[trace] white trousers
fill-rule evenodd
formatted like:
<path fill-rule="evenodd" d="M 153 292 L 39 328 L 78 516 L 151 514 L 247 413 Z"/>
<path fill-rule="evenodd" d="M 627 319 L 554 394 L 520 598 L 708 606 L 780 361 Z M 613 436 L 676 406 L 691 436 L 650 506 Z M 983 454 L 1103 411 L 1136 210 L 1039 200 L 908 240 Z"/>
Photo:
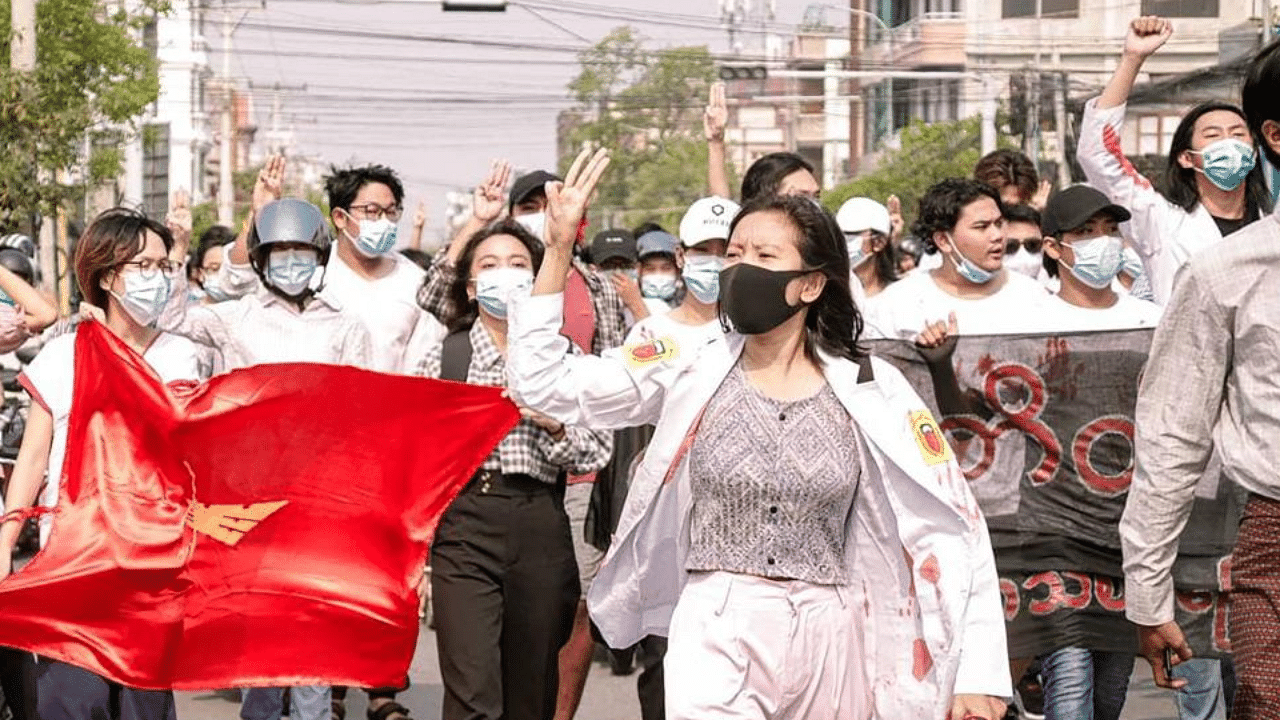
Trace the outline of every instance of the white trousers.
<path fill-rule="evenodd" d="M 726 572 L 692 573 L 679 599 L 672 618 L 665 668 L 667 720 L 751 719 L 756 720 L 856 720 L 870 717 L 871 703 L 862 668 L 862 628 L 857 613 L 847 606 L 843 589 L 793 580 L 783 581 Z"/>

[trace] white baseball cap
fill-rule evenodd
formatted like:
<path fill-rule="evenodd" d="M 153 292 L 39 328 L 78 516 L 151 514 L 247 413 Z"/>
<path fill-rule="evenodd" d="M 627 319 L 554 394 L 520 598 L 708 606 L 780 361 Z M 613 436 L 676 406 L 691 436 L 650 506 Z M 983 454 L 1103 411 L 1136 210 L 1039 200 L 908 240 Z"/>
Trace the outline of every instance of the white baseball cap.
<path fill-rule="evenodd" d="M 880 232 L 885 235 L 891 234 L 891 221 L 889 212 L 885 206 L 869 198 L 861 197 L 854 197 L 842 204 L 836 215 L 837 223 L 844 233 L 854 233 L 869 230 Z"/>
<path fill-rule="evenodd" d="M 729 225 L 740 209 L 740 205 L 732 200 L 716 196 L 711 196 L 697 200 L 691 205 L 680 222 L 678 232 L 680 239 L 685 247 L 693 247 L 709 240 L 729 238 Z"/>

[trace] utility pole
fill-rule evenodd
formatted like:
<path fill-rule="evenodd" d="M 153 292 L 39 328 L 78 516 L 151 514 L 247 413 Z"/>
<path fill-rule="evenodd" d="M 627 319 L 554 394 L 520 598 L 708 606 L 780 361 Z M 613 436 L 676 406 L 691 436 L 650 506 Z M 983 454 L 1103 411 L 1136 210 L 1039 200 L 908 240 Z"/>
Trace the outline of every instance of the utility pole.
<path fill-rule="evenodd" d="M 33 75 L 37 65 L 36 6 L 35 0 L 11 0 L 11 25 L 12 31 L 10 65 L 13 70 L 28 76 Z M 38 260 L 45 289 L 57 293 L 56 242 L 54 223 L 47 221 L 42 212 L 35 229 L 38 234 Z M 34 167 L 37 182 L 46 182 L 49 178 L 49 173 L 38 167 Z M 36 160 L 34 154 L 31 159 L 34 166 Z"/>
<path fill-rule="evenodd" d="M 1054 119 L 1057 137 L 1057 151 L 1056 155 L 1057 169 L 1057 187 L 1062 190 L 1069 185 L 1071 178 L 1068 163 L 1068 157 L 1066 144 L 1068 135 L 1066 104 L 1067 90 L 1067 76 L 1065 72 L 1054 73 L 1055 86 Z"/>
<path fill-rule="evenodd" d="M 1040 92 L 1038 68 L 1028 70 L 1025 74 L 1025 80 L 1026 118 L 1024 134 L 1024 152 L 1039 171 L 1039 137 L 1040 115 Z"/>
<path fill-rule="evenodd" d="M 233 124 L 233 101 L 231 73 L 232 36 L 235 28 L 230 8 L 224 7 L 222 19 L 222 49 L 221 80 L 223 99 L 221 123 L 221 147 L 219 169 L 218 210 L 218 224 L 230 227 L 234 222 L 234 187 L 232 170 L 234 149 Z"/>

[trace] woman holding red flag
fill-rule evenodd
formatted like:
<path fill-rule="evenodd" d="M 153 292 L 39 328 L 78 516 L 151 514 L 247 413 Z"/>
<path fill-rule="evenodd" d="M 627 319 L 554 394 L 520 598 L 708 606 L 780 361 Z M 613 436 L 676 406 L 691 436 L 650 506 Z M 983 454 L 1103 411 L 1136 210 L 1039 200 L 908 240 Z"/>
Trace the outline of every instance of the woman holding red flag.
<path fill-rule="evenodd" d="M 72 261 L 85 302 L 104 310 L 103 324 L 135 351 L 166 383 L 201 381 L 197 346 L 187 339 L 159 331 L 154 327 L 169 297 L 173 279 L 183 265 L 169 256 L 176 243 L 168 227 L 133 210 L 117 208 L 101 213 L 79 238 Z M 75 332 L 52 339 L 19 378 L 33 399 L 22 443 L 4 503 L 8 511 L 0 528 L 0 558 L 10 556 L 23 519 L 57 505 L 72 402 L 75 359 Z M 164 720 L 176 717 L 171 691 L 149 691 L 123 687 L 76 666 L 40 657 L 36 669 L 37 713 L 42 720 L 87 720 L 92 717 L 119 720 Z M 47 542 L 52 523 L 46 514 L 41 525 L 41 546 Z M 8 562 L 0 564 L 0 578 L 9 574 Z M 32 511 L 38 500 L 40 510 Z"/>
<path fill-rule="evenodd" d="M 886 363 L 870 360 L 855 343 L 862 323 L 849 292 L 849 261 L 845 241 L 832 216 L 804 197 L 764 197 L 748 202 L 732 223 L 719 307 L 727 334 L 688 347 L 668 337 L 597 356 L 567 356 L 560 334 L 562 298 L 575 229 L 609 158 L 601 152 L 579 155 L 563 184 L 548 183 L 547 252 L 531 296 L 512 310 L 508 369 L 511 391 L 520 402 L 561 422 L 603 429 L 655 423 L 655 435 L 636 471 L 614 542 L 587 599 L 594 619 L 610 646 L 626 648 L 648 634 L 668 636 L 666 707 L 669 718 L 831 718 L 907 717 L 1002 718 L 1010 688 L 999 590 L 985 523 L 949 448 L 932 442 L 938 426 L 901 375 Z"/>

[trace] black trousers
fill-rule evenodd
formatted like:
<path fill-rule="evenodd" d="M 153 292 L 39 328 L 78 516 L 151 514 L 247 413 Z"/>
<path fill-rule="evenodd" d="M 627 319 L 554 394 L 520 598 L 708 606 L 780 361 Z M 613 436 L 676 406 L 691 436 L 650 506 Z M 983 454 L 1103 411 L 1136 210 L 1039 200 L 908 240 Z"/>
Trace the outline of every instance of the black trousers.
<path fill-rule="evenodd" d="M 57 661 L 41 658 L 35 664 L 38 712 L 39 720 L 176 720 L 176 710 L 172 692 L 168 690 L 150 691 L 124 687 L 83 669 Z"/>
<path fill-rule="evenodd" d="M 568 520 L 564 510 L 562 490 L 527 476 L 485 475 L 473 479 L 442 516 L 432 547 L 432 592 L 441 675 L 445 687 L 442 720 L 548 720 L 554 716 L 558 686 L 558 652 L 570 636 L 580 590 Z"/>
<path fill-rule="evenodd" d="M 0 648 L 0 688 L 3 692 L 4 705 L 8 706 L 14 720 L 37 720 L 34 669 L 34 661 L 32 653 L 9 648 Z"/>

